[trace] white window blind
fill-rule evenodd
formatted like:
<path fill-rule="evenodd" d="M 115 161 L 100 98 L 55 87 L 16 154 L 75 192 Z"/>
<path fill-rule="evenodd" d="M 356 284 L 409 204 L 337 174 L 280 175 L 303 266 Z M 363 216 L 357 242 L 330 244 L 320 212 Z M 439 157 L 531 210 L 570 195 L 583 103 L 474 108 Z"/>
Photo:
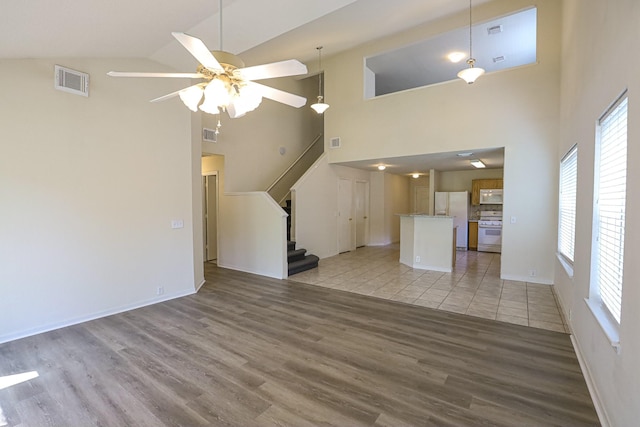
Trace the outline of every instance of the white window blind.
<path fill-rule="evenodd" d="M 576 208 L 577 172 L 577 146 L 575 146 L 562 158 L 560 166 L 560 184 L 559 209 L 558 251 L 568 262 L 573 263 L 574 259 L 575 228 Z"/>
<path fill-rule="evenodd" d="M 599 121 L 599 149 L 597 153 L 595 222 L 596 242 L 595 264 L 596 272 L 596 291 L 601 303 L 610 313 L 619 325 L 621 313 L 623 266 L 625 218 L 626 184 L 627 156 L 627 97 L 624 95 Z"/>

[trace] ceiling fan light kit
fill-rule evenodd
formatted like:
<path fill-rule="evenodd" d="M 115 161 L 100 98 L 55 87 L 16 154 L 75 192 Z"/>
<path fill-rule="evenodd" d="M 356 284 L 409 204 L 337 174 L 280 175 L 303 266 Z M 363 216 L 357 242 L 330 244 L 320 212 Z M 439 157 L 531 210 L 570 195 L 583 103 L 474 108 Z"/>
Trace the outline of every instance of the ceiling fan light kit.
<path fill-rule="evenodd" d="M 256 80 L 307 74 L 307 67 L 295 59 L 249 67 L 245 67 L 244 62 L 237 56 L 222 50 L 210 51 L 200 39 L 181 32 L 172 32 L 173 37 L 184 46 L 199 63 L 196 73 L 172 73 L 108 72 L 109 77 L 149 77 L 198 78 L 204 81 L 164 96 L 151 100 L 156 103 L 177 96 L 193 112 L 201 111 L 211 114 L 219 114 L 225 110 L 231 118 L 240 117 L 255 109 L 261 104 L 263 97 L 297 108 L 306 104 L 306 98 L 251 81 Z M 220 28 L 220 45 L 222 45 L 222 0 L 219 4 Z"/>
<path fill-rule="evenodd" d="M 460 71 L 457 75 L 459 78 L 463 79 L 466 83 L 471 84 L 475 82 L 477 78 L 484 74 L 485 70 L 481 68 L 475 66 L 476 60 L 473 58 L 472 49 L 472 0 L 469 0 L 469 59 L 466 61 L 469 67 Z"/>

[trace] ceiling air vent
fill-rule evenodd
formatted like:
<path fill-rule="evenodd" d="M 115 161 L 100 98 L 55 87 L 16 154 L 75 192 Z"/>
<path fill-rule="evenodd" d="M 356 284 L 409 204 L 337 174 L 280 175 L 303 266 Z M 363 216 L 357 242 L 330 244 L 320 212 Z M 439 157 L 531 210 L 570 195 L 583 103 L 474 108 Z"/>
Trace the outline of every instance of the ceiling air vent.
<path fill-rule="evenodd" d="M 56 89 L 70 93 L 87 97 L 89 96 L 89 74 L 66 68 L 55 64 L 55 87 Z"/>
<path fill-rule="evenodd" d="M 502 54 L 501 56 L 493 57 L 492 59 L 494 63 L 504 62 L 505 58 Z"/>
<path fill-rule="evenodd" d="M 340 137 L 334 137 L 330 139 L 330 148 L 334 149 L 335 148 L 340 148 L 341 146 L 341 141 Z"/>
<path fill-rule="evenodd" d="M 202 135 L 203 141 L 217 143 L 217 134 L 215 129 L 213 129 L 203 128 Z"/>

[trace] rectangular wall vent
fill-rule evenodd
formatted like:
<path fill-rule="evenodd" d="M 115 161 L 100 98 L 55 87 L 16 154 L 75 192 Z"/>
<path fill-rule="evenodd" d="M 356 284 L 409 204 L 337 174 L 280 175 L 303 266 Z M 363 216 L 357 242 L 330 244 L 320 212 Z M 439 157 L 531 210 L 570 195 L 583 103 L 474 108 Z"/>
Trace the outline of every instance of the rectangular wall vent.
<path fill-rule="evenodd" d="M 340 148 L 341 146 L 341 141 L 340 137 L 334 137 L 330 139 L 330 148 Z"/>
<path fill-rule="evenodd" d="M 202 135 L 203 141 L 217 143 L 217 134 L 215 129 L 213 129 L 203 128 Z"/>
<path fill-rule="evenodd" d="M 494 26 L 487 28 L 487 31 L 488 35 L 493 35 L 501 33 L 503 30 L 503 29 L 502 25 L 498 25 Z"/>
<path fill-rule="evenodd" d="M 55 64 L 55 87 L 56 89 L 70 93 L 87 97 L 89 96 L 89 74 L 66 68 Z"/>

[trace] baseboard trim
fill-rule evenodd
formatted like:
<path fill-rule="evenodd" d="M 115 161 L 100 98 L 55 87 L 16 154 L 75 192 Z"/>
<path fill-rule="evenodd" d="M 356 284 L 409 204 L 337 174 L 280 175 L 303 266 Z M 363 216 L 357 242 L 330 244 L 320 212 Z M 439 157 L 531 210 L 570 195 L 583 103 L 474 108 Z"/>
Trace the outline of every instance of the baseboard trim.
<path fill-rule="evenodd" d="M 534 277 L 529 276 L 509 275 L 501 275 L 501 280 L 510 280 L 524 282 L 539 284 L 549 285 L 553 285 L 553 279 L 542 279 L 538 277 L 534 276 Z"/>
<path fill-rule="evenodd" d="M 589 368 L 584 358 L 578 342 L 573 334 L 570 337 L 571 341 L 588 388 L 590 395 L 600 422 L 603 427 L 608 427 L 612 426 L 594 382 Z"/>
<path fill-rule="evenodd" d="M 195 294 L 196 290 L 164 295 L 160 298 L 156 298 L 122 306 L 115 308 L 71 319 L 18 332 L 18 333 L 0 336 L 0 344 L 12 341 L 63 328 L 124 312 L 182 297 Z"/>
<path fill-rule="evenodd" d="M 196 285 L 195 292 L 197 293 L 200 289 L 206 282 L 206 281 L 204 278 L 199 285 Z"/>

